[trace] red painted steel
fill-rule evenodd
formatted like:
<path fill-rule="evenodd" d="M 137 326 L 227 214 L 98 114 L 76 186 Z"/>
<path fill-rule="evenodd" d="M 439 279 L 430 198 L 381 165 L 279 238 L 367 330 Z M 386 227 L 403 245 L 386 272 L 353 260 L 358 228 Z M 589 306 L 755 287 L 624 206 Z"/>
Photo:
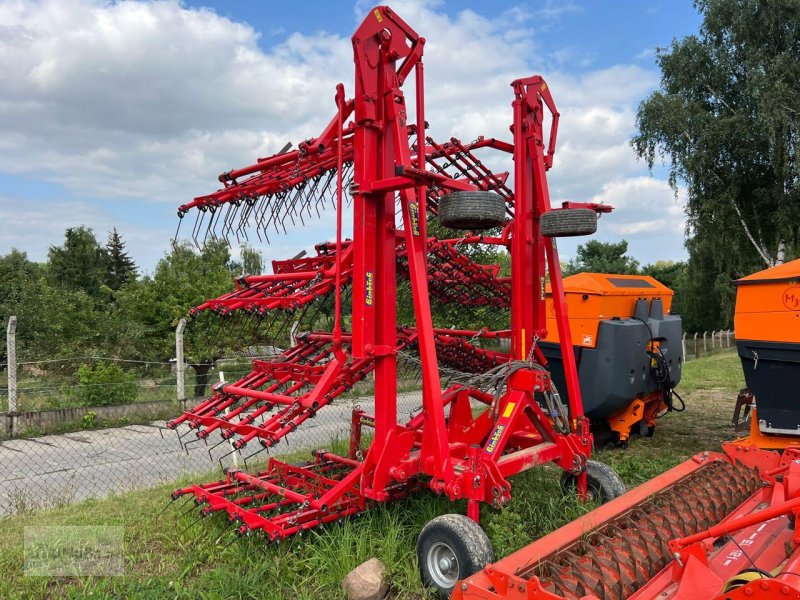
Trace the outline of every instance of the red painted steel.
<path fill-rule="evenodd" d="M 193 495 L 204 512 L 225 511 L 242 532 L 261 531 L 274 541 L 366 509 L 369 503 L 387 501 L 424 486 L 453 500 L 466 499 L 470 518 L 478 519 L 480 502 L 502 507 L 511 497 L 510 475 L 549 461 L 577 476 L 579 494 L 586 491 L 585 467 L 593 439 L 583 412 L 573 353 L 567 349 L 563 360 L 570 400 L 566 419 L 545 411 L 536 396 L 553 389 L 537 340 L 545 336 L 545 279 L 549 274 L 560 339 L 571 339 L 555 241 L 542 237 L 538 219 L 551 209 L 546 172 L 552 165 L 559 116 L 545 81 L 539 76 L 513 81 L 513 143 L 481 138 L 467 145 L 454 138 L 441 145 L 426 135 L 423 51 L 425 40 L 387 6 L 374 8 L 353 35 L 355 70 L 354 98 L 347 100 L 342 85 L 336 87 L 336 114 L 320 136 L 299 144 L 299 148 L 220 175 L 224 188 L 180 207 L 179 215 L 197 212 L 200 224 L 209 213 L 206 235 L 243 236 L 243 224 L 254 221 L 259 231 L 285 229 L 288 220 L 303 220 L 322 204 L 334 203 L 337 210 L 336 243 L 317 245 L 317 256 L 273 262 L 273 274 L 240 277 L 234 291 L 196 308 L 229 315 L 239 312 L 266 318 L 289 314 L 334 297 L 335 331 L 301 335 L 294 346 L 273 360 L 255 361 L 253 371 L 238 382 L 215 385 L 214 395 L 169 423 L 172 428 L 187 426 L 201 440 L 220 430 L 222 441 L 239 450 L 256 438 L 265 449 L 271 447 L 368 374 L 374 373 L 375 415 L 353 414 L 350 456 L 317 455 L 314 465 L 298 468 L 272 458 L 263 473 L 230 470 L 224 480 L 177 490 L 176 495 Z M 463 240 L 440 240 L 428 236 L 427 221 L 442 194 L 459 190 L 494 192 L 506 201 L 509 220 L 500 235 L 467 234 Z M 430 297 L 454 306 L 511 308 L 511 330 L 450 330 L 434 328 Z M 419 358 L 422 382 L 422 411 L 404 423 L 398 420 L 397 395 L 398 352 L 412 352 Z M 512 256 L 512 277 L 500 277 L 498 267 L 477 264 L 459 249 L 464 242 L 506 245 Z M 410 282 L 416 327 L 396 328 L 397 278 Z M 476 154 L 487 150 L 514 154 L 514 191 L 507 184 L 509 173 L 494 174 Z M 440 367 L 448 366 L 462 373 L 499 374 L 489 392 L 478 379 L 454 383 L 443 391 Z M 343 192 L 346 186 L 353 201 L 353 240 L 342 240 Z M 511 354 L 480 347 L 476 339 L 511 338 Z M 352 333 L 342 332 L 342 289 L 350 291 Z M 413 76 L 415 124 L 410 123 L 403 86 Z M 374 428 L 371 446 L 361 452 L 361 426 Z M 553 117 L 549 137 L 545 135 L 546 112 Z M 396 229 L 396 205 L 402 214 L 402 229 Z"/>
<path fill-rule="evenodd" d="M 453 596 L 455 600 L 498 600 L 502 599 L 589 600 L 721 600 L 789 598 L 800 597 L 800 538 L 795 534 L 794 521 L 800 509 L 800 467 L 795 448 L 783 458 L 775 452 L 726 444 L 725 454 L 703 453 L 540 539 L 457 584 Z"/>

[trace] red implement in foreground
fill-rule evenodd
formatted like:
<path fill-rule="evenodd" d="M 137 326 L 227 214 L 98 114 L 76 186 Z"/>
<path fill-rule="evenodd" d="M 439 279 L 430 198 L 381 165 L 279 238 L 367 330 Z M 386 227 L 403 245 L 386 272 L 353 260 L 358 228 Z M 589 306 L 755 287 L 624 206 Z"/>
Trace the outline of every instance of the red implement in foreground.
<path fill-rule="evenodd" d="M 425 40 L 387 6 L 373 9 L 353 36 L 355 74 L 352 100 L 337 85 L 336 114 L 319 137 L 301 143 L 297 151 L 281 153 L 219 176 L 224 188 L 180 207 L 179 214 L 199 213 L 195 234 L 205 218 L 212 236 L 240 235 L 248 222 L 265 233 L 302 222 L 329 201 L 336 207 L 336 241 L 317 247 L 318 256 L 274 263 L 274 274 L 243 277 L 234 292 L 197 308 L 233 317 L 240 312 L 260 319 L 321 306 L 334 317 L 333 332 L 302 335 L 292 348 L 273 360 L 255 363 L 253 372 L 239 382 L 218 384 L 212 397 L 169 423 L 172 428 L 188 427 L 201 440 L 216 431 L 237 450 L 256 438 L 264 448 L 271 447 L 368 374 L 374 376 L 374 415 L 354 417 L 352 439 L 360 438 L 360 425 L 369 423 L 375 431 L 368 449 L 353 448 L 347 458 L 320 451 L 313 466 L 293 466 L 272 458 L 263 472 L 228 471 L 224 480 L 177 490 L 174 497 L 192 495 L 204 514 L 225 513 L 241 534 L 259 532 L 276 541 L 421 488 L 465 502 L 468 517 L 450 514 L 446 522 L 432 521 L 421 534 L 418 548 L 423 579 L 447 594 L 459 577 L 493 559 L 487 537 L 477 524 L 482 502 L 498 508 L 510 501 L 512 475 L 548 462 L 563 468 L 567 489 L 610 499 L 620 493 L 622 484 L 609 468 L 589 460 L 593 439 L 583 409 L 574 354 L 568 343 L 562 357 L 568 403 L 559 397 L 537 342 L 547 335 L 546 280 L 550 282 L 555 329 L 563 341 L 571 338 L 555 237 L 592 234 L 597 228 L 597 214 L 611 208 L 585 204 L 551 208 L 546 173 L 553 164 L 559 116 L 547 84 L 538 76 L 513 81 L 512 143 L 480 138 L 467 146 L 454 139 L 440 145 L 426 135 L 423 54 Z M 430 298 L 457 307 L 511 307 L 511 330 L 491 330 L 487 321 L 477 330 L 452 322 L 444 330 L 434 327 Z M 421 373 L 421 410 L 406 421 L 398 418 L 398 354 L 411 350 Z M 511 278 L 499 278 L 497 267 L 479 266 L 457 250 L 465 242 L 504 246 L 511 254 Z M 480 149 L 514 155 L 514 192 L 472 153 Z M 398 280 L 409 283 L 414 321 L 398 329 Z M 426 232 L 429 213 L 444 227 L 470 232 L 459 240 L 436 240 Z M 343 239 L 344 194 L 353 196 L 352 240 Z M 509 337 L 509 352 L 481 348 L 475 340 Z M 409 77 L 414 79 L 414 124 L 410 122 L 403 87 Z M 465 381 L 442 385 L 445 365 L 471 375 Z M 349 318 L 342 312 L 347 293 L 351 307 Z"/>
<path fill-rule="evenodd" d="M 800 598 L 800 539 L 794 526 L 800 507 L 800 447 L 791 447 L 783 454 L 742 445 L 725 444 L 725 454 L 704 452 L 480 571 L 456 585 L 454 600 L 727 600 Z"/>

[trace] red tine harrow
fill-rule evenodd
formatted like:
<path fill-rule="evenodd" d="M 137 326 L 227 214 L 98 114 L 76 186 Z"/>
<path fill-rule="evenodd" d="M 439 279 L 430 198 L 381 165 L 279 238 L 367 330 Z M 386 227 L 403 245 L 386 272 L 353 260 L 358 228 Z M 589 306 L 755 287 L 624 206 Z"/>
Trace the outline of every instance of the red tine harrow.
<path fill-rule="evenodd" d="M 238 382 L 216 384 L 213 396 L 169 423 L 203 440 L 218 430 L 222 440 L 239 450 L 256 438 L 265 449 L 273 446 L 369 374 L 374 375 L 374 414 L 353 413 L 350 456 L 318 451 L 313 465 L 293 466 L 271 457 L 264 472 L 229 469 L 224 480 L 177 490 L 174 497 L 192 496 L 203 514 L 225 513 L 241 534 L 259 532 L 276 541 L 422 488 L 467 503 L 467 516 L 451 515 L 430 522 L 420 536 L 418 550 L 423 580 L 446 594 L 471 565 L 484 564 L 494 558 L 479 522 L 481 502 L 499 508 L 510 500 L 512 475 L 547 462 L 563 468 L 569 486 L 583 498 L 611 499 L 623 486 L 611 469 L 589 460 L 593 439 L 582 406 L 574 356 L 570 349 L 562 353 L 569 402 L 561 402 L 536 341 L 546 336 L 545 280 L 549 277 L 559 338 L 571 340 L 555 237 L 594 233 L 602 206 L 582 205 L 551 209 L 546 174 L 553 162 L 559 116 L 545 81 L 539 76 L 513 81 L 512 142 L 481 138 L 467 145 L 454 138 L 441 145 L 426 135 L 423 51 L 425 40 L 387 6 L 372 9 L 353 36 L 355 71 L 353 98 L 347 99 L 341 83 L 335 93 L 336 113 L 320 136 L 301 143 L 296 151 L 284 152 L 219 176 L 224 188 L 179 207 L 179 216 L 197 213 L 192 235 L 198 243 L 209 236 L 240 240 L 252 225 L 260 237 L 302 224 L 329 204 L 337 210 L 336 242 L 317 245 L 317 256 L 273 262 L 273 274 L 241 277 L 234 291 L 196 308 L 225 316 L 248 315 L 257 319 L 290 318 L 312 307 L 334 313 L 333 331 L 301 334 L 291 348 L 273 360 L 254 362 L 253 371 Z M 404 422 L 398 418 L 398 376 L 405 363 L 413 362 L 421 378 L 422 409 Z M 462 252 L 464 243 L 503 246 L 511 253 L 511 277 L 501 277 L 498 267 L 480 265 Z M 477 156 L 486 150 L 514 155 L 513 187 L 507 173 L 495 174 Z M 409 289 L 414 311 L 413 323 L 397 324 L 398 282 Z M 429 215 L 443 227 L 468 231 L 462 239 L 437 239 L 428 235 Z M 433 325 L 431 299 L 454 309 L 446 329 Z M 346 195 L 352 197 L 353 240 L 343 240 L 342 214 Z M 481 328 L 458 326 L 467 309 L 484 318 Z M 413 79 L 414 123 L 410 123 L 403 86 Z M 362 424 L 375 429 L 365 453 L 360 447 Z M 508 351 L 488 347 L 500 337 L 510 343 Z M 344 302 L 349 306 L 348 333 L 343 328 Z M 510 326 L 496 327 L 510 308 Z M 549 136 L 544 133 L 547 115 L 552 119 Z"/>

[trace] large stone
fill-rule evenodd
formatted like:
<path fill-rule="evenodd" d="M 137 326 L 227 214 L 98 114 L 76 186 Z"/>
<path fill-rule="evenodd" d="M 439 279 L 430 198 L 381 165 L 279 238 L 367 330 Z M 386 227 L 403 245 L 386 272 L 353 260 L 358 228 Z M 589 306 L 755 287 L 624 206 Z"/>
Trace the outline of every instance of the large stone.
<path fill-rule="evenodd" d="M 385 596 L 388 590 L 388 583 L 386 580 L 386 569 L 383 563 L 377 558 L 372 558 L 355 568 L 346 576 L 342 582 L 342 588 L 347 595 L 349 600 L 382 600 Z"/>

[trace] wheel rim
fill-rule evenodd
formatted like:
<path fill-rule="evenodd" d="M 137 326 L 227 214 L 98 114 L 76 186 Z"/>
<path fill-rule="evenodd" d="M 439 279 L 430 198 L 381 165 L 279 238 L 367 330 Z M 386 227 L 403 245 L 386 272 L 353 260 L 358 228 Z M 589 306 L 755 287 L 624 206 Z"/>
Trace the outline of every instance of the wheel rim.
<path fill-rule="evenodd" d="M 443 589 L 451 589 L 459 579 L 459 565 L 458 560 L 453 550 L 446 544 L 442 542 L 436 542 L 428 549 L 426 562 L 427 568 L 433 582 L 439 587 Z"/>

